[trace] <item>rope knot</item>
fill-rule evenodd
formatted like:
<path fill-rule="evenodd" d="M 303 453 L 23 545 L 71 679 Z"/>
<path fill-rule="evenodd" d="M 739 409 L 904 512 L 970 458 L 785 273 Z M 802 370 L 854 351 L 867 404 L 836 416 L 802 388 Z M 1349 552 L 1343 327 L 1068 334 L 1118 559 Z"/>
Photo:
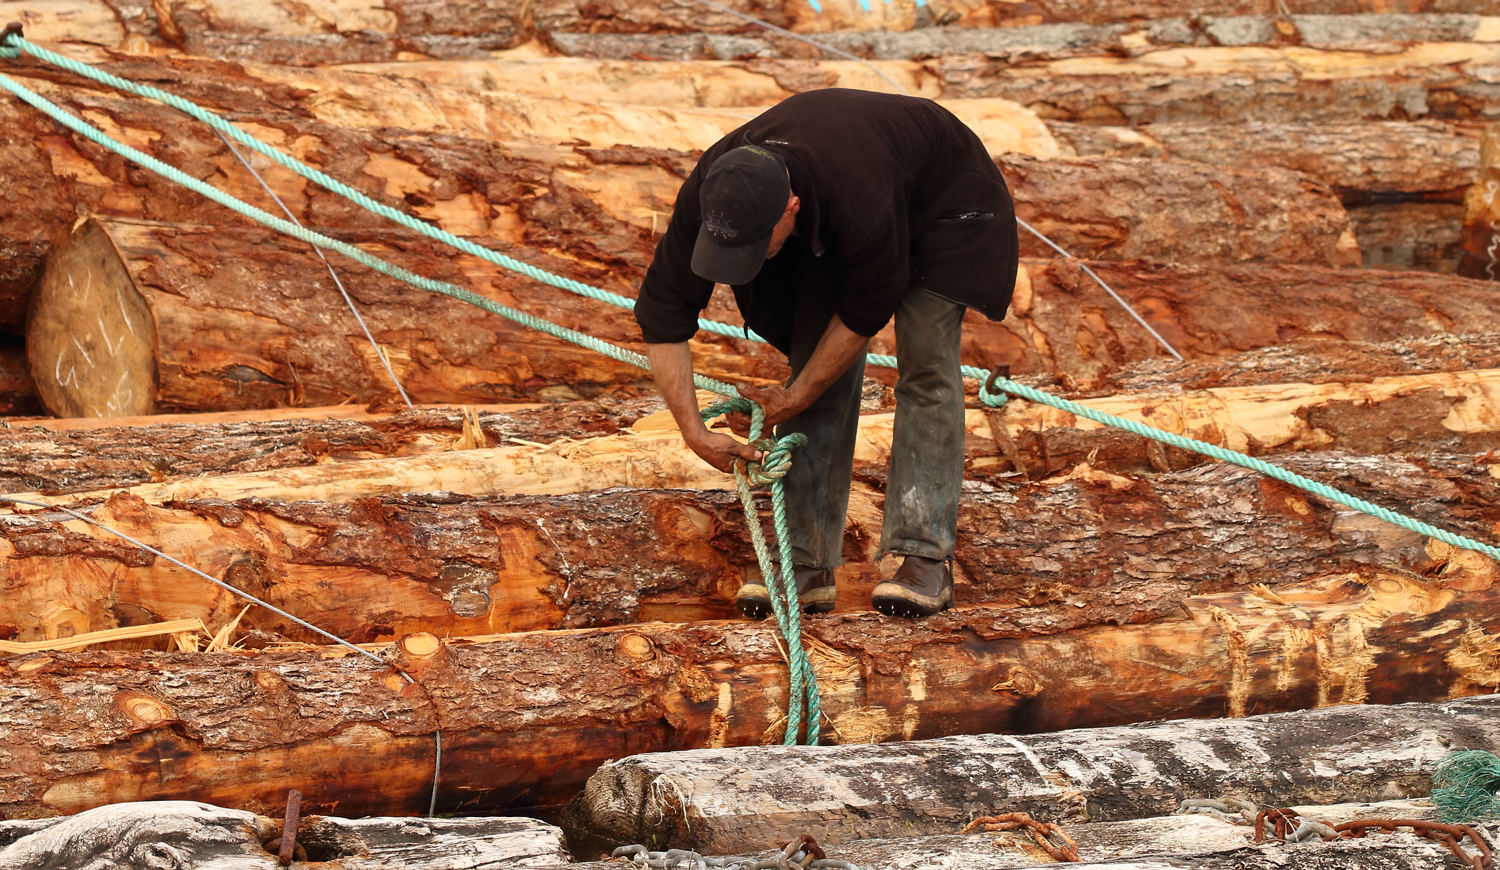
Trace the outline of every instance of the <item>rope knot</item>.
<path fill-rule="evenodd" d="M 793 448 L 803 446 L 807 443 L 807 436 L 801 433 L 794 433 L 779 439 L 763 438 L 752 442 L 752 446 L 764 453 L 761 462 L 746 462 L 742 459 L 737 465 L 737 470 L 742 471 L 754 485 L 767 485 L 784 477 L 792 467 L 791 452 Z"/>

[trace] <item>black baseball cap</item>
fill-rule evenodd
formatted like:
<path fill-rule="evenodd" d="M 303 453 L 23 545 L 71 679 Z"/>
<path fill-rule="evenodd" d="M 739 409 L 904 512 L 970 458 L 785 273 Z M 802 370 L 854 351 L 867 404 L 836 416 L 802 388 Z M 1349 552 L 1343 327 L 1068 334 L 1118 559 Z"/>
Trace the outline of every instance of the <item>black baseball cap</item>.
<path fill-rule="evenodd" d="M 713 162 L 700 188 L 700 203 L 703 220 L 695 245 L 690 268 L 700 277 L 728 285 L 745 284 L 754 278 L 764 263 L 771 242 L 773 229 L 785 211 L 791 192 L 785 161 L 773 152 L 754 145 L 746 145 L 731 150 Z"/>

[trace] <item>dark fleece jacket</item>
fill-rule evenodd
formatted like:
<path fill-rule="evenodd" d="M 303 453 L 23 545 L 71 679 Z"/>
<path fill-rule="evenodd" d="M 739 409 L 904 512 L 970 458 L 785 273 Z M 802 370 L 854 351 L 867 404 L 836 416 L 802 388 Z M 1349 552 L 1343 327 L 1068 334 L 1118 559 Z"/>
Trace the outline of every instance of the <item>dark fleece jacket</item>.
<path fill-rule="evenodd" d="M 790 343 L 792 305 L 809 257 L 831 275 L 836 311 L 845 326 L 859 335 L 872 336 L 889 322 L 905 292 L 915 284 L 999 321 L 1008 307 L 1016 276 L 1018 246 L 1012 201 L 1001 175 L 978 137 L 953 115 L 930 100 L 845 89 L 826 89 L 792 96 L 708 148 L 679 191 L 674 213 L 642 285 L 635 313 L 646 343 L 677 343 L 691 339 L 714 286 L 691 271 L 690 260 L 701 222 L 699 187 L 712 162 L 732 147 L 755 143 L 785 158 L 793 192 L 802 200 L 794 238 L 750 283 L 732 288 L 748 326 L 785 352 Z"/>

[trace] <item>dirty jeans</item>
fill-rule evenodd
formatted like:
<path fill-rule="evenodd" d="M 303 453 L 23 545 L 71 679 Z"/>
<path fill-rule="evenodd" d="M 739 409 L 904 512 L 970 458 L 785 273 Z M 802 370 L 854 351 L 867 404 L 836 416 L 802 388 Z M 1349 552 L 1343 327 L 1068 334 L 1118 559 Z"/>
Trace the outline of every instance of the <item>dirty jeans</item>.
<path fill-rule="evenodd" d="M 955 544 L 957 505 L 963 473 L 964 397 L 960 366 L 960 337 L 965 308 L 914 285 L 906 294 L 895 314 L 898 372 L 894 434 L 891 447 L 880 554 L 914 555 L 940 560 L 952 557 Z M 796 564 L 830 568 L 840 566 L 865 365 L 862 356 L 809 407 L 776 427 L 778 437 L 797 431 L 807 435 L 809 444 L 792 452 L 792 468 L 784 479 L 793 559 Z M 790 359 L 793 380 L 806 364 L 834 313 L 831 300 L 813 296 L 799 301 L 794 322 Z"/>

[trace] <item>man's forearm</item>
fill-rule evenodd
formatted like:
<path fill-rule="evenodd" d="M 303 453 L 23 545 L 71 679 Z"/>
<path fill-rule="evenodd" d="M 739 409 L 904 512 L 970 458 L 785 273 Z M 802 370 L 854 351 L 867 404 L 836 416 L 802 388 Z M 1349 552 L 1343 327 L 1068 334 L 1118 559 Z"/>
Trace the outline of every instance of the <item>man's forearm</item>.
<path fill-rule="evenodd" d="M 857 360 L 867 352 L 869 339 L 854 332 L 846 327 L 838 316 L 834 315 L 825 330 L 809 360 L 789 386 L 788 393 L 793 403 L 799 410 L 808 406 L 814 401 Z"/>
<path fill-rule="evenodd" d="M 688 442 L 693 442 L 701 432 L 707 431 L 700 415 L 693 378 L 692 359 L 688 343 L 646 344 L 647 355 L 650 361 L 652 376 L 680 431 Z"/>

